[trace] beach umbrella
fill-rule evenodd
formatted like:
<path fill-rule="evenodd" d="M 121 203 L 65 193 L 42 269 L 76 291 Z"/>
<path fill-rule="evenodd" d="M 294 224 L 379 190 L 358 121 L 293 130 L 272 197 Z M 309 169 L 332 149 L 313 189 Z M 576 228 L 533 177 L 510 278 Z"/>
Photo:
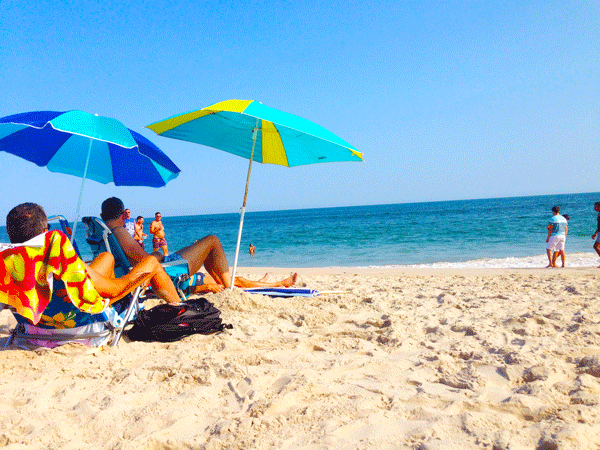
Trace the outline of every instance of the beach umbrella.
<path fill-rule="evenodd" d="M 326 129 L 306 119 L 268 107 L 259 102 L 250 100 L 227 100 L 202 109 L 174 116 L 147 126 L 161 136 L 193 142 L 216 148 L 246 158 L 250 160 L 241 214 L 232 278 L 235 279 L 250 176 L 253 161 L 290 167 L 316 163 L 350 161 L 362 161 L 362 153 L 345 141 Z"/>
<path fill-rule="evenodd" d="M 156 146 L 145 137 L 128 128 L 116 119 L 96 115 L 76 110 L 66 112 L 46 111 L 27 112 L 0 118 L 0 151 L 7 152 L 34 163 L 41 167 L 46 166 L 50 171 L 74 175 L 82 178 L 72 236 L 74 240 L 85 182 L 88 178 L 104 184 L 112 182 L 118 186 L 138 186 L 161 187 L 179 175 L 180 169 Z"/>

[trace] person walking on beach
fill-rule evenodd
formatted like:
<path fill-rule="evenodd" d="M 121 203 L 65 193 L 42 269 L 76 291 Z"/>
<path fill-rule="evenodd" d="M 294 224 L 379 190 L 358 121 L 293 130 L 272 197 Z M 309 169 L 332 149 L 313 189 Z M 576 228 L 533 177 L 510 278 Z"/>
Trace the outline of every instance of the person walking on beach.
<path fill-rule="evenodd" d="M 566 257 L 564 249 L 560 251 L 555 251 L 553 254 L 553 258 L 552 258 L 554 262 L 558 259 L 559 254 L 560 254 L 563 268 L 565 267 L 565 263 Z M 564 217 L 567 222 L 567 224 L 570 219 L 570 218 L 568 214 L 563 214 L 562 216 Z M 564 245 L 566 248 L 566 236 L 568 233 L 568 225 L 565 231 L 565 241 Z"/>
<path fill-rule="evenodd" d="M 592 239 L 596 240 L 593 246 L 593 247 L 599 257 L 600 255 L 600 202 L 596 202 L 594 206 L 594 211 L 598 212 L 597 221 L 597 228 L 595 232 L 592 236 Z"/>
<path fill-rule="evenodd" d="M 136 218 L 135 227 L 135 232 L 133 237 L 136 240 L 143 250 L 145 247 L 144 240 L 147 236 L 148 235 L 144 233 L 143 229 L 144 219 L 141 215 Z"/>
<path fill-rule="evenodd" d="M 566 238 L 566 234 L 568 231 L 567 221 L 560 213 L 560 208 L 557 206 L 553 206 L 552 211 L 553 215 L 547 226 L 548 234 L 546 241 L 547 245 L 546 247 L 549 263 L 547 268 L 556 267 L 556 258 L 559 252 L 564 251 L 564 246 Z"/>
<path fill-rule="evenodd" d="M 165 233 L 164 226 L 161 220 L 161 213 L 156 211 L 155 216 L 155 220 L 151 222 L 150 228 L 150 232 L 153 236 L 153 252 L 157 252 L 159 248 L 162 250 L 165 257 L 169 255 L 167 243 L 165 237 Z"/>
<path fill-rule="evenodd" d="M 126 217 L 125 220 L 125 228 L 132 237 L 134 236 L 135 232 L 135 223 L 134 219 L 131 218 L 131 213 L 130 209 L 126 209 L 125 212 Z"/>

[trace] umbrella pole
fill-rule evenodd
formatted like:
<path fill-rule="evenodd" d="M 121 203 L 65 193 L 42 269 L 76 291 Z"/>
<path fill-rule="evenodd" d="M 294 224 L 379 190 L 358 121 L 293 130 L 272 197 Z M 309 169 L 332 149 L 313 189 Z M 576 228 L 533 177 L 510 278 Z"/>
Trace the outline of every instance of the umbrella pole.
<path fill-rule="evenodd" d="M 235 285 L 235 277 L 236 273 L 239 254 L 245 211 L 246 204 L 250 178 L 252 165 L 256 142 L 258 130 L 258 118 L 257 123 L 255 128 L 253 130 L 253 142 L 247 177 L 243 205 L 240 211 L 241 216 L 240 223 L 237 240 L 232 277 L 230 289 L 233 290 Z"/>
<path fill-rule="evenodd" d="M 80 208 L 82 200 L 83 192 L 88 169 L 91 152 L 92 143 L 92 139 L 90 139 L 83 176 L 81 185 L 79 198 L 76 211 L 76 218 L 73 225 L 71 240 L 73 242 L 75 242 L 75 233 L 77 228 L 77 224 L 79 220 Z"/>

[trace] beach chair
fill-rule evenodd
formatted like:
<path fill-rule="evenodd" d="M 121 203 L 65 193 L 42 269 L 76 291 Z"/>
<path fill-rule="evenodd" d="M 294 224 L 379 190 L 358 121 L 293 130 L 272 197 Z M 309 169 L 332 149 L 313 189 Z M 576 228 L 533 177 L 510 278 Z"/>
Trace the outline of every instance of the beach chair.
<path fill-rule="evenodd" d="M 3 245 L 0 255 L 0 303 L 8 305 L 18 324 L 13 330 L 4 347 L 14 344 L 26 348 L 33 346 L 53 347 L 70 342 L 76 342 L 91 346 L 117 345 L 125 327 L 139 311 L 140 286 L 132 293 L 109 306 L 110 299 L 103 299 L 96 291 L 80 259 L 67 236 L 62 232 L 55 230 L 39 236 L 21 245 Z"/>
<path fill-rule="evenodd" d="M 126 273 L 131 269 L 131 265 L 129 261 L 112 232 L 100 218 L 88 216 L 81 218 L 87 229 L 87 242 L 90 246 L 94 258 L 101 252 L 108 252 L 112 254 L 115 260 L 115 276 L 121 276 Z M 195 277 L 190 277 L 188 273 L 188 261 L 182 259 L 175 261 L 161 264 L 172 280 L 179 295 L 183 302 L 190 294 L 190 283 L 195 282 Z"/>
<path fill-rule="evenodd" d="M 69 225 L 67 220 L 64 216 L 60 215 L 55 215 L 48 217 L 48 222 L 50 226 L 52 221 L 58 221 L 58 225 L 60 226 L 60 230 L 70 239 L 73 246 L 78 255 L 81 256 L 76 242 L 72 235 L 72 230 Z"/>

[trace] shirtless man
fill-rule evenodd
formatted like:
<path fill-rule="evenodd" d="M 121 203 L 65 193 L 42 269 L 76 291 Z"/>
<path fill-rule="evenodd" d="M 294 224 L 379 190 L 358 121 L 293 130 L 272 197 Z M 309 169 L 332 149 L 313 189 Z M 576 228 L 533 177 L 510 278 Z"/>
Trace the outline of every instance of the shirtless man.
<path fill-rule="evenodd" d="M 150 228 L 150 232 L 153 236 L 153 252 L 157 252 L 159 248 L 163 250 L 164 256 L 168 256 L 168 248 L 167 243 L 165 237 L 165 233 L 164 226 L 161 220 L 161 213 L 156 211 L 155 216 L 155 220 L 151 222 Z"/>
<path fill-rule="evenodd" d="M 144 218 L 141 216 L 136 217 L 135 228 L 134 238 L 138 243 L 141 247 L 143 249 L 145 248 L 144 239 L 148 236 L 143 231 Z"/>
<path fill-rule="evenodd" d="M 231 286 L 231 276 L 228 263 L 220 241 L 215 235 L 207 236 L 180 250 L 168 256 L 164 256 L 160 251 L 153 251 L 152 255 L 156 257 L 160 262 L 168 262 L 183 259 L 188 260 L 188 275 L 197 275 L 192 292 L 219 292 Z M 134 264 L 149 255 L 139 245 L 124 229 L 124 209 L 122 201 L 117 198 L 113 197 L 103 201 L 101 217 L 113 233 L 130 262 Z M 235 286 L 242 288 L 261 287 L 289 287 L 296 283 L 299 274 L 295 273 L 284 280 L 270 283 L 266 281 L 267 275 L 258 281 L 248 280 L 242 277 L 235 277 Z M 198 272 L 203 264 L 208 274 Z M 168 277 L 163 268 L 162 273 Z M 161 297 L 160 293 L 156 293 Z"/>

